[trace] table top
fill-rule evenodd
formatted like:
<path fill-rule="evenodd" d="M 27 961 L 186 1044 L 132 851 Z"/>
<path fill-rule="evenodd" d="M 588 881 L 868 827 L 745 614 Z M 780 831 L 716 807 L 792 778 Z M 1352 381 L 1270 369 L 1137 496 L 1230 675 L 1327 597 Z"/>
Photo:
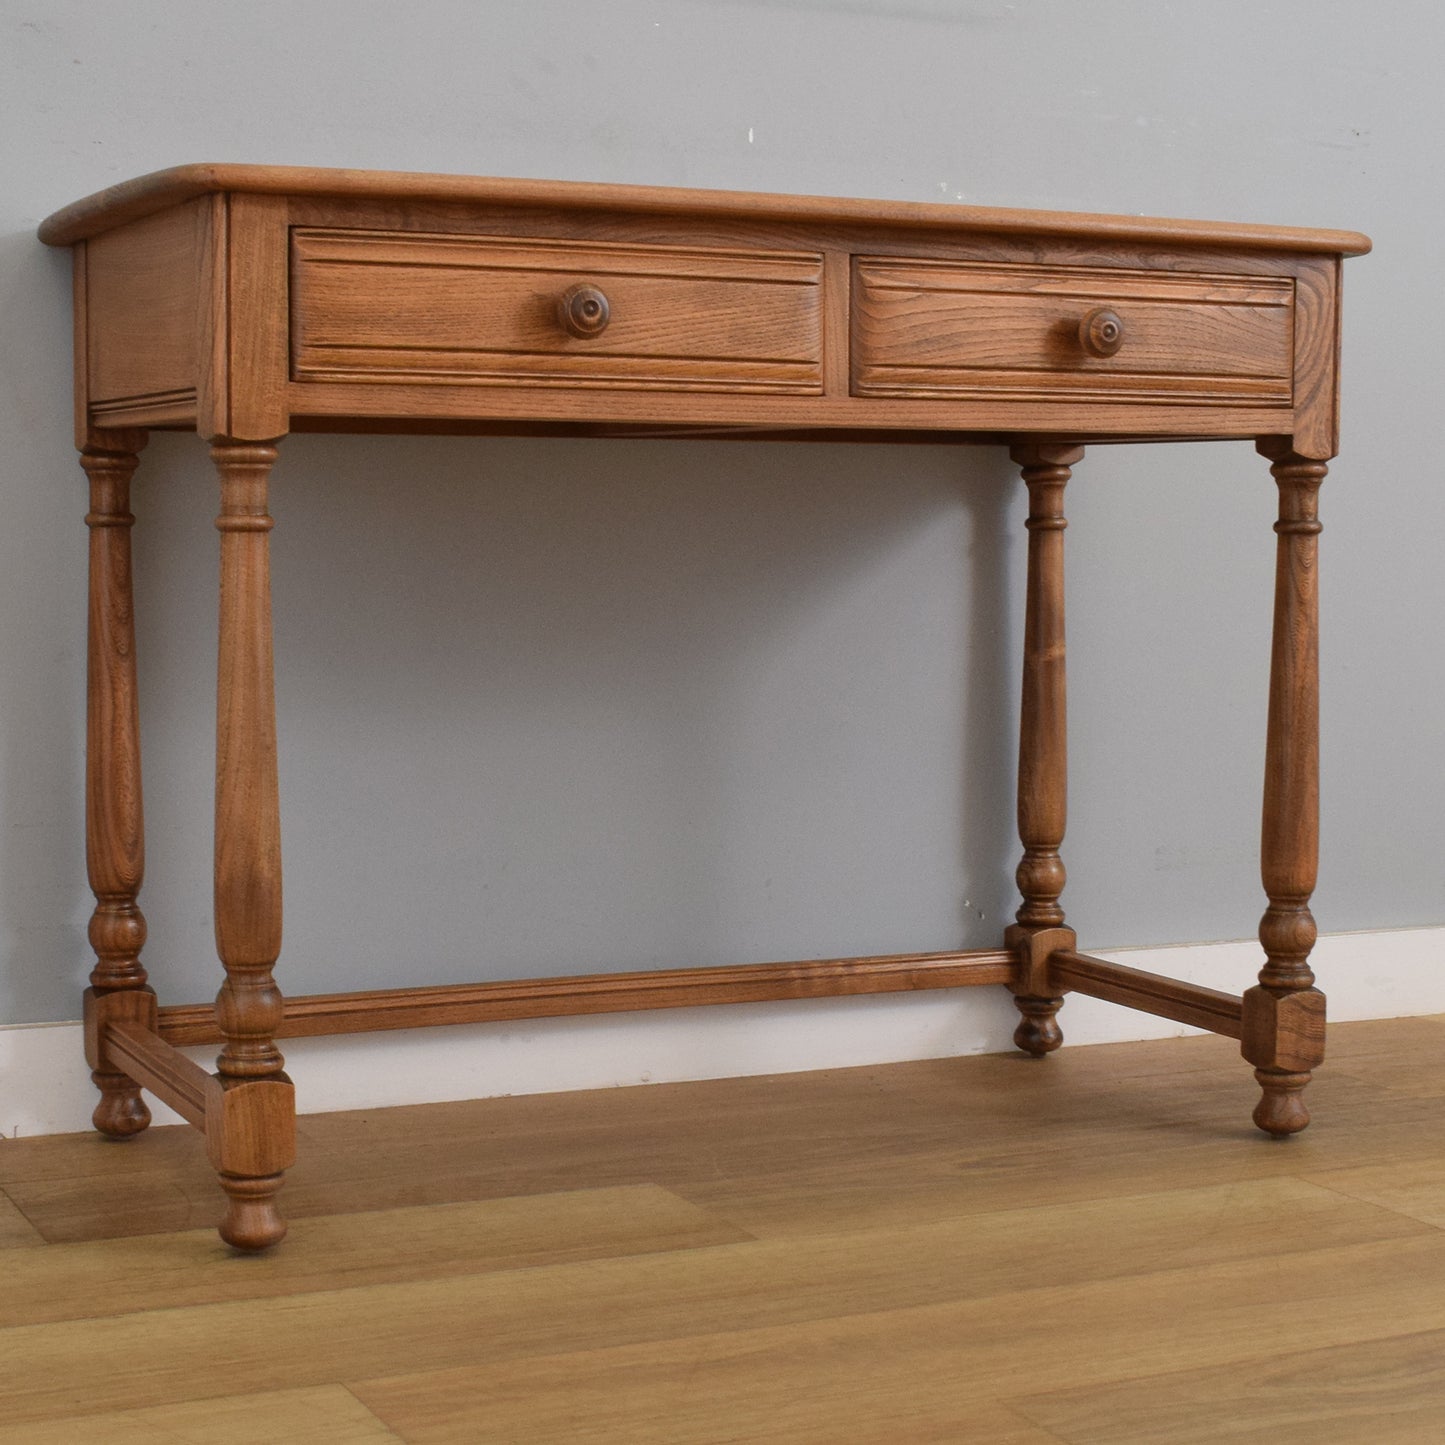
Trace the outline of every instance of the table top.
<path fill-rule="evenodd" d="M 403 172 L 232 164 L 190 164 L 157 171 L 107 188 L 66 206 L 42 223 L 38 236 L 49 245 L 66 246 L 202 195 L 224 192 L 272 195 L 548 206 L 669 215 L 897 225 L 954 233 L 985 232 L 1119 241 L 1230 245 L 1270 251 L 1358 255 L 1370 251 L 1370 239 L 1356 232 L 1249 224 L 909 202 Z"/>

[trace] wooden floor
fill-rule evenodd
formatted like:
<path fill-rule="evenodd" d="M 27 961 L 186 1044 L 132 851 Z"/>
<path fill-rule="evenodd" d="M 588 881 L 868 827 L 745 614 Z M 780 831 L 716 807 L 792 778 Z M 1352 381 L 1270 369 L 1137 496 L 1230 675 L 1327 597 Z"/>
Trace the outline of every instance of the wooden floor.
<path fill-rule="evenodd" d="M 302 1159 L 284 1193 L 293 1232 L 271 1257 L 232 1257 L 211 1232 L 220 1199 L 191 1130 L 163 1129 L 123 1145 L 84 1134 L 0 1143 L 0 1445 L 430 1442 L 817 1442 L 821 1445 L 1269 1442 L 1273 1445 L 1441 1445 L 1445 1424 L 1445 1017 L 1333 1027 L 1330 1059 L 1310 1092 L 1317 1123 L 1299 1139 L 1270 1142 L 1247 1124 L 1255 1087 L 1233 1044 L 1213 1037 L 1072 1049 L 1040 1062 L 1012 1055 L 303 1118 Z"/>

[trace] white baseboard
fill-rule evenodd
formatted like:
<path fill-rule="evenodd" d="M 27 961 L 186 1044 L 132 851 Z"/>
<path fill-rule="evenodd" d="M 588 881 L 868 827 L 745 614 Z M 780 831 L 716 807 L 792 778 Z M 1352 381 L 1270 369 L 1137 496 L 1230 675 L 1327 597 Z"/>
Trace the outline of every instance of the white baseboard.
<path fill-rule="evenodd" d="M 298 1107 L 308 1113 L 485 1097 L 834 1068 L 1008 1050 L 1017 1015 L 1004 989 L 969 989 L 537 1020 L 289 1041 L 286 1047 L 288 1071 L 298 1084 Z M 1321 936 L 1312 959 L 1334 1021 L 1445 1012 L 1445 926 Z M 87 1130 L 94 1101 L 77 1022 L 0 1027 L 0 1135 L 11 1137 Z M 1253 982 L 1261 957 L 1253 940 L 1107 951 L 1100 956 L 1173 977 L 1240 993 Z M 1199 1031 L 1073 994 L 1061 1015 L 1067 1046 L 1175 1036 Z M 170 1110 L 152 1100 L 155 1123 L 181 1122 Z M 187 1054 L 209 1067 L 213 1049 L 187 1049 Z"/>

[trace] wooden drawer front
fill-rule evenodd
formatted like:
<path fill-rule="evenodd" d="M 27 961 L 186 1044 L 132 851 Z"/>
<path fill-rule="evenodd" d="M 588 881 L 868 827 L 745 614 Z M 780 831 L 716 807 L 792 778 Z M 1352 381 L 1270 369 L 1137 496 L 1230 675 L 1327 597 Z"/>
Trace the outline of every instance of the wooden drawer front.
<path fill-rule="evenodd" d="M 858 396 L 1100 400 L 1285 405 L 1292 396 L 1294 285 L 1290 278 L 1161 273 L 1141 270 L 918 261 L 900 258 L 856 258 L 853 282 L 852 392 Z M 1112 356 L 1091 355 L 1080 336 L 1080 321 L 1101 308 L 1114 312 L 1123 325 L 1123 342 Z"/>
<path fill-rule="evenodd" d="M 822 390 L 821 254 L 298 228 L 292 232 L 292 369 L 297 381 L 491 384 L 677 391 L 815 394 Z M 600 289 L 608 299 L 609 319 L 599 335 L 572 336 L 558 317 L 559 299 L 582 283 Z"/>

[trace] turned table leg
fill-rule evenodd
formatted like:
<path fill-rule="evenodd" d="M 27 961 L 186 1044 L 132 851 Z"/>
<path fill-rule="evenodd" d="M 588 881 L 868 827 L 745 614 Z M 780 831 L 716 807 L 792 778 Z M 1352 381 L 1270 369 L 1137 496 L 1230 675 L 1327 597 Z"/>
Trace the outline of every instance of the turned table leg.
<path fill-rule="evenodd" d="M 1318 848 L 1318 534 L 1318 491 L 1327 471 L 1326 462 L 1297 455 L 1286 439 L 1259 443 L 1279 487 L 1278 536 L 1260 873 L 1269 902 L 1258 932 L 1266 958 L 1257 986 L 1244 995 L 1242 1053 L 1255 1067 L 1264 1094 L 1252 1117 L 1259 1128 L 1279 1137 L 1300 1131 L 1310 1122 L 1301 1094 L 1324 1055 L 1324 996 L 1316 990 L 1308 959 L 1317 934 L 1309 903 L 1316 879 Z"/>
<path fill-rule="evenodd" d="M 219 1231 L 236 1248 L 256 1251 L 280 1241 L 287 1229 L 274 1200 L 294 1155 L 294 1092 L 274 1040 L 282 1018 L 282 999 L 271 972 L 281 947 L 282 893 L 269 563 L 268 477 L 276 456 L 275 445 L 217 439 L 211 447 L 220 482 L 220 600 L 215 831 L 215 934 L 227 978 L 216 1001 L 217 1020 L 225 1041 L 216 1069 L 222 1089 L 219 1109 L 206 1117 L 208 1150 L 230 1202 Z"/>
<path fill-rule="evenodd" d="M 1066 694 L 1063 495 L 1073 467 L 1083 456 L 1083 447 L 1033 443 L 1011 449 L 1029 491 L 1027 584 L 1018 782 L 1018 829 L 1024 851 L 1015 876 L 1023 900 L 1005 943 L 1020 953 L 1020 970 L 1012 989 L 1022 1018 L 1013 1040 L 1021 1050 L 1039 1057 L 1058 1048 L 1063 1040 L 1055 1017 L 1064 999 L 1049 980 L 1048 955 L 1075 947 L 1074 933 L 1064 927 L 1064 912 L 1059 901 L 1067 877 L 1059 851 L 1065 833 L 1067 786 Z"/>
<path fill-rule="evenodd" d="M 145 432 L 94 433 L 81 451 L 81 464 L 89 479 L 90 506 L 85 520 L 90 530 L 87 674 L 86 847 L 88 879 L 97 902 L 88 932 L 97 959 L 84 1000 L 87 1059 L 101 1096 L 92 1116 L 97 1131 L 121 1139 L 143 1131 L 152 1120 L 138 1085 L 111 1061 L 105 1047 L 105 1026 L 113 1021 L 155 1026 L 156 1000 L 140 960 L 147 924 L 136 902 L 145 870 L 130 533 L 134 518 L 129 509 L 130 483 L 146 440 Z"/>

